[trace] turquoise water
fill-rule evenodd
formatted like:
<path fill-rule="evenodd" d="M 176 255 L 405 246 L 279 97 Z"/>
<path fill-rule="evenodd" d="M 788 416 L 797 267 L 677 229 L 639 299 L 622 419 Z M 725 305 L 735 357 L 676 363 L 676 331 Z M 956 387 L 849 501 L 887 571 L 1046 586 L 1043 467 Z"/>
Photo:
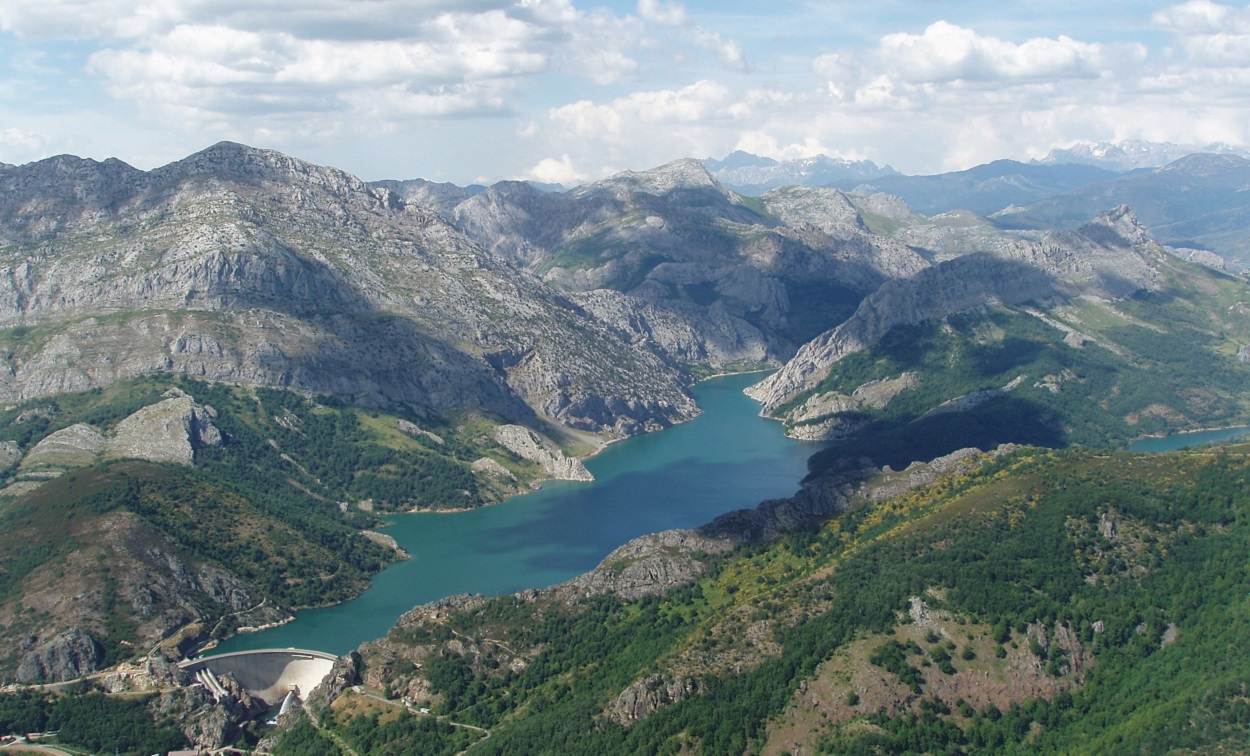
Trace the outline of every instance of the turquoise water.
<path fill-rule="evenodd" d="M 415 606 L 462 592 L 498 595 L 557 584 L 593 568 L 615 548 L 642 534 L 703 525 L 723 513 L 794 493 L 806 471 L 806 460 L 819 446 L 785 438 L 781 424 L 758 417 L 758 405 L 741 393 L 743 388 L 763 378 L 758 374 L 711 379 L 696 386 L 693 393 L 704 413 L 694 420 L 667 430 L 616 443 L 585 462 L 597 480 L 592 483 L 550 482 L 539 491 L 493 506 L 455 514 L 416 514 L 391 517 L 387 532 L 414 558 L 385 569 L 359 598 L 333 607 L 300 612 L 294 622 L 264 632 L 236 636 L 219 646 L 220 652 L 272 647 L 298 647 L 340 654 L 385 634 L 400 615 Z"/>
<path fill-rule="evenodd" d="M 1128 446 L 1130 451 L 1149 452 L 1164 452 L 1216 442 L 1223 441 L 1250 434 L 1250 427 L 1237 427 L 1175 434 L 1166 437 L 1142 439 Z"/>

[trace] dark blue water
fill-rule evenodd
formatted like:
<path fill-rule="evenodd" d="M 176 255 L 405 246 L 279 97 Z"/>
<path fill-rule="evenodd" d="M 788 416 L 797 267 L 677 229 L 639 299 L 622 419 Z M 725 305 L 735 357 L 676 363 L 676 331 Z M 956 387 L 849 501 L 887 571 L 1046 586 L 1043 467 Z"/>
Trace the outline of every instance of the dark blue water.
<path fill-rule="evenodd" d="M 1150 452 L 1164 452 L 1232 439 L 1242 436 L 1250 435 L 1250 427 L 1237 427 L 1175 434 L 1169 436 L 1156 438 L 1146 438 L 1135 442 L 1129 446 L 1129 451 Z"/>
<path fill-rule="evenodd" d="M 664 431 L 616 443 L 585 462 L 597 480 L 593 483 L 551 482 L 541 490 L 497 505 L 462 513 L 402 515 L 388 518 L 392 525 L 386 529 L 413 558 L 385 569 L 360 598 L 332 607 L 301 612 L 293 623 L 262 632 L 238 636 L 220 645 L 221 652 L 274 647 L 299 647 L 340 654 L 385 634 L 402 613 L 420 604 L 463 592 L 497 595 L 557 584 L 593 568 L 612 550 L 636 537 L 653 532 L 701 525 L 730 510 L 754 506 L 764 499 L 790 496 L 806 472 L 806 460 L 819 446 L 785 438 L 781 424 L 758 417 L 758 405 L 741 393 L 742 389 L 764 377 L 758 374 L 705 380 L 692 391 L 703 412 L 696 420 Z"/>

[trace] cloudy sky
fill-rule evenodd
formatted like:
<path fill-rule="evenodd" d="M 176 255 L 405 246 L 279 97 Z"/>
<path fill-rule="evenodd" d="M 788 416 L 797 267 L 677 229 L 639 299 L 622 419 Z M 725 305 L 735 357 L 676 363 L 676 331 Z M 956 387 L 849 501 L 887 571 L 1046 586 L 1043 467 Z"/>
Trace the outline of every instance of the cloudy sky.
<path fill-rule="evenodd" d="M 1250 6 L 1198 0 L 1180 3 L 1133 0 L 1055 0 L 988 3 L 983 0 L 773 0 L 304 0 L 4 0 L 0 5 L 0 162 L 22 163 L 61 153 L 123 160 L 146 170 L 231 139 L 348 170 L 366 179 L 420 177 L 463 184 L 517 178 L 574 183 L 626 169 L 644 169 L 681 157 L 722 157 L 737 148 L 780 159 L 818 154 L 875 161 L 911 174 L 960 169 L 1001 157 L 1027 159 L 1076 142 L 1134 140 L 1250 145 Z"/>

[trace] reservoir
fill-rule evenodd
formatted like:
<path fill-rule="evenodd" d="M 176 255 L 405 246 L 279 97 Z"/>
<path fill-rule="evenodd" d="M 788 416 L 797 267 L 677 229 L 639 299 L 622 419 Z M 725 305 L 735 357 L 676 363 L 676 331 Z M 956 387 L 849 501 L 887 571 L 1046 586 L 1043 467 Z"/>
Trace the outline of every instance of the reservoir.
<path fill-rule="evenodd" d="M 1250 435 L 1250 427 L 1236 427 L 1230 428 L 1218 429 L 1175 434 L 1163 437 L 1140 439 L 1129 446 L 1129 451 L 1146 452 L 1164 452 L 1232 439 L 1241 436 Z"/>
<path fill-rule="evenodd" d="M 557 584 L 592 569 L 614 549 L 638 536 L 670 529 L 697 527 L 728 511 L 756 506 L 761 500 L 791 496 L 806 473 L 806 461 L 820 446 L 785 438 L 781 424 L 758 416 L 759 406 L 741 391 L 764 376 L 758 373 L 717 378 L 700 383 L 691 392 L 703 411 L 698 418 L 670 429 L 617 442 L 584 462 L 597 479 L 594 483 L 547 482 L 541 490 L 496 505 L 461 513 L 389 516 L 386 531 L 413 557 L 376 574 L 370 587 L 358 598 L 332 607 L 301 611 L 294 622 L 265 631 L 237 636 L 219 645 L 218 652 L 293 647 L 342 654 L 369 640 L 384 636 L 401 614 L 416 606 L 460 593 L 499 595 Z"/>

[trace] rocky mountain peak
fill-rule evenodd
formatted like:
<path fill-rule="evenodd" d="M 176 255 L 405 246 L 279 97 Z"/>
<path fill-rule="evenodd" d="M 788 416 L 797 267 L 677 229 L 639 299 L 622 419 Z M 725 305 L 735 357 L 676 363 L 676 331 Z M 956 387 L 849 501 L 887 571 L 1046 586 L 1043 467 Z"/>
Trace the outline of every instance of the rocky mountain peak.
<path fill-rule="evenodd" d="M 102 162 L 70 155 L 60 155 L 36 162 L 10 168 L 0 174 L 0 195 L 7 200 L 0 204 L 0 240 L 11 238 L 18 240 L 27 236 L 42 237 L 72 219 L 114 207 L 132 197 L 145 180 L 145 173 L 113 157 Z"/>
<path fill-rule="evenodd" d="M 779 162 L 774 159 L 757 155 L 740 150 L 736 150 L 728 155 L 722 160 L 717 160 L 713 158 L 708 158 L 701 162 L 711 171 L 716 172 L 747 168 L 765 168 L 777 166 Z"/>
<path fill-rule="evenodd" d="M 697 159 L 680 159 L 655 168 L 640 172 L 627 171 L 588 185 L 570 194 L 586 194 L 595 192 L 608 191 L 615 194 L 639 192 L 659 196 L 665 196 L 680 190 L 709 189 L 728 195 L 724 188 Z"/>
<path fill-rule="evenodd" d="M 806 223 L 830 233 L 840 232 L 845 233 L 847 229 L 865 230 L 858 208 L 845 193 L 837 189 L 795 186 L 788 186 L 772 190 L 761 197 L 769 209 L 788 224 Z"/>
<path fill-rule="evenodd" d="M 1136 247 L 1148 244 L 1157 243 L 1150 231 L 1141 223 L 1131 208 L 1126 205 L 1121 205 L 1100 215 L 1078 230 L 1082 235 L 1100 244 L 1112 247 Z"/>
<path fill-rule="evenodd" d="M 1148 142 L 1133 140 L 1128 140 L 1115 143 L 1079 143 L 1069 148 L 1051 150 L 1045 158 L 1037 162 L 1045 164 L 1078 164 L 1095 165 L 1120 171 L 1161 166 L 1196 153 L 1245 154 L 1244 150 L 1220 143 L 1202 145 Z"/>
<path fill-rule="evenodd" d="M 1235 154 L 1223 153 L 1197 153 L 1180 158 L 1157 169 L 1154 173 L 1181 173 L 1203 178 L 1207 178 L 1232 171 L 1243 170 L 1250 166 L 1250 160 Z"/>
<path fill-rule="evenodd" d="M 238 181 L 249 182 L 253 181 L 272 182 L 281 181 L 318 184 L 328 189 L 341 192 L 368 193 L 368 186 L 358 178 L 339 169 L 312 164 L 272 150 L 262 149 L 227 141 L 223 141 L 181 160 L 151 171 L 151 175 L 157 182 L 174 181 L 203 175 L 222 175 Z"/>

